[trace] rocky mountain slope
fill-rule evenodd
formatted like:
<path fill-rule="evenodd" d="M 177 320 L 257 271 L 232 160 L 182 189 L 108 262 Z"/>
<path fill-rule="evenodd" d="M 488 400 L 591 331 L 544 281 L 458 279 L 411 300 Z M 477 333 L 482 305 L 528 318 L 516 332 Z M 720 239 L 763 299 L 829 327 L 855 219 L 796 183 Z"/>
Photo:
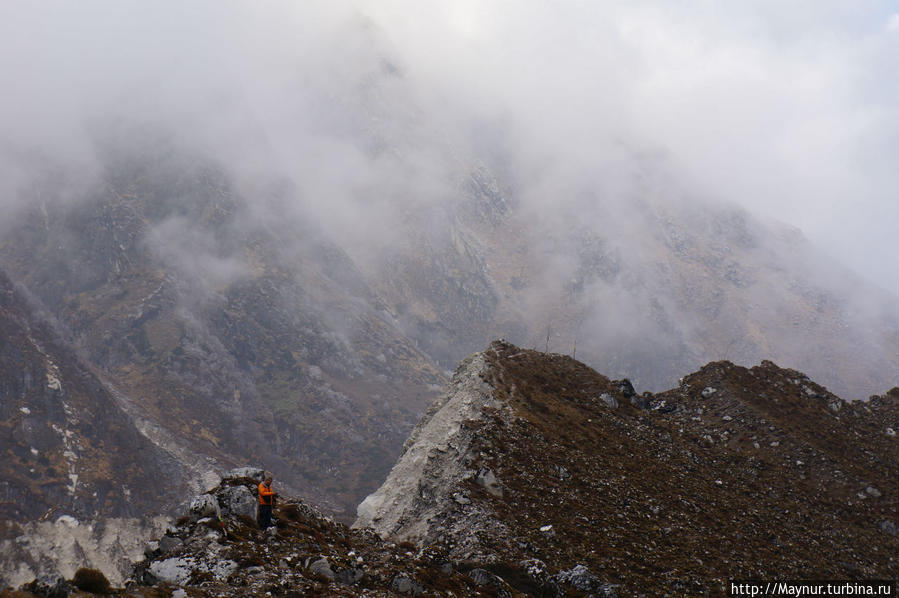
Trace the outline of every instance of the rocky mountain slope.
<path fill-rule="evenodd" d="M 77 355 L 15 286 L 0 271 L 0 450 L 4 456 L 0 463 L 0 577 L 12 582 L 51 572 L 73 572 L 75 567 L 97 561 L 115 562 L 133 556 L 125 546 L 157 530 L 158 523 L 138 521 L 147 513 L 163 512 L 176 506 L 193 482 L 190 469 L 182 465 L 176 457 L 152 444 L 140 430 L 126 403 Z M 102 516 L 110 518 L 95 528 L 77 522 Z"/>
<path fill-rule="evenodd" d="M 193 499 L 186 514 L 145 547 L 145 557 L 132 568 L 130 578 L 113 582 L 119 595 L 132 596 L 347 596 L 520 596 L 523 592 L 507 585 L 501 578 L 471 562 L 454 562 L 442 551 L 405 542 L 395 543 L 382 540 L 370 530 L 353 530 L 329 518 L 295 498 L 281 498 L 274 510 L 276 526 L 264 532 L 255 524 L 255 489 L 262 471 L 254 468 L 241 468 L 228 473 L 215 488 Z M 519 571 L 518 585 L 528 584 L 525 594 L 555 596 L 566 595 L 581 596 L 591 589 L 603 592 L 599 595 L 616 596 L 614 587 L 599 582 L 582 568 L 550 575 L 543 564 L 535 560 Z M 0 597 L 67 596 L 88 588 L 79 578 L 105 579 L 103 571 L 87 577 L 76 573 L 69 580 L 52 576 L 22 584 L 19 591 L 0 591 Z"/>
<path fill-rule="evenodd" d="M 663 177 L 664 168 L 634 159 L 631 185 L 622 196 L 586 204 L 564 200 L 541 208 L 484 164 L 461 161 L 453 176 L 454 194 L 445 200 L 384 202 L 388 232 L 336 231 L 326 224 L 320 197 L 311 197 L 290 180 L 243 181 L 213 160 L 145 130 L 129 130 L 96 143 L 100 177 L 73 197 L 66 186 L 45 178 L 30 191 L 29 207 L 0 223 L 0 264 L 55 323 L 60 337 L 104 383 L 141 433 L 200 479 L 217 480 L 217 474 L 245 461 L 260 463 L 305 499 L 348 522 L 357 503 L 377 486 L 398 456 L 403 441 L 446 379 L 444 370 L 490 338 L 505 337 L 523 346 L 568 352 L 615 377 L 628 376 L 640 390 L 668 388 L 678 375 L 714 358 L 756 363 L 765 357 L 805 370 L 844 396 L 855 398 L 899 384 L 899 321 L 895 299 L 829 264 L 796 233 L 763 224 L 738 210 L 677 195 L 677 182 Z M 414 149 L 388 135 L 373 153 L 404 173 Z"/>
<path fill-rule="evenodd" d="M 551 572 L 582 565 L 605 583 L 620 584 L 623 595 L 724 595 L 728 578 L 894 578 L 899 571 L 896 498 L 899 469 L 899 388 L 865 403 L 847 403 L 798 372 L 766 362 L 749 369 L 717 361 L 682 379 L 680 387 L 662 393 L 637 395 L 627 380 L 612 381 L 569 357 L 543 354 L 499 342 L 466 360 L 455 374 L 450 392 L 431 408 L 408 440 L 404 454 L 381 488 L 360 505 L 356 528 L 372 527 L 383 537 L 441 550 L 452 560 L 477 562 L 500 576 L 533 558 L 542 561 Z"/>
<path fill-rule="evenodd" d="M 186 486 L 186 474 L 173 457 L 155 446 L 142 435 L 126 412 L 127 408 L 34 311 L 6 277 L 0 272 L 0 424 L 3 451 L 0 512 L 3 519 L 15 521 L 35 520 L 61 514 L 91 517 L 101 514 L 134 515 L 173 505 Z"/>
<path fill-rule="evenodd" d="M 499 340 L 460 364 L 445 395 L 431 406 L 406 443 L 405 451 L 380 489 L 360 504 L 356 524 L 350 529 L 294 498 L 282 497 L 275 510 L 276 526 L 263 533 L 254 523 L 255 488 L 263 472 L 250 467 L 232 471 L 213 489 L 194 498 L 185 514 L 146 547 L 144 557 L 120 583 L 126 596 L 257 596 L 606 596 L 726 596 L 731 579 L 895 579 L 899 569 L 899 507 L 896 502 L 899 467 L 899 388 L 865 402 L 846 403 L 799 372 L 765 362 L 751 369 L 716 361 L 683 378 L 677 389 L 638 395 L 628 380 L 611 380 L 569 357 L 526 350 Z M 49 577 L 21 586 L 19 596 L 66 595 L 85 575 L 75 575 L 72 583 Z"/>
<path fill-rule="evenodd" d="M 9 269 L 58 322 L 66 337 L 103 376 L 118 388 L 158 445 L 179 453 L 182 464 L 205 462 L 212 473 L 252 459 L 277 472 L 280 479 L 332 513 L 354 508 L 358 498 L 377 484 L 395 458 L 402 441 L 444 378 L 425 356 L 391 325 L 376 297 L 344 253 L 309 225 L 256 220 L 246 199 L 234 191 L 224 173 L 190 157 L 123 153 L 112 165 L 104 184 L 73 205 L 49 198 L 26 214 L 20 226 L 0 238 L 0 253 Z"/>

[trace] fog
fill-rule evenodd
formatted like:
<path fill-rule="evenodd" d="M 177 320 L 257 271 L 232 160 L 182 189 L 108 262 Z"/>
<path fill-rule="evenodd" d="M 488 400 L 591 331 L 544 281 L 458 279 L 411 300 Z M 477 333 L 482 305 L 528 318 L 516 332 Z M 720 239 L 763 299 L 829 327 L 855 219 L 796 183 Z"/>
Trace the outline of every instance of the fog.
<path fill-rule="evenodd" d="M 458 165 L 480 160 L 503 172 L 525 204 L 554 212 L 559 202 L 582 201 L 586 190 L 604 197 L 620 196 L 622 171 L 635 152 L 658 152 L 689 189 L 707 198 L 738 203 L 753 212 L 793 224 L 853 268 L 895 292 L 899 289 L 899 254 L 888 249 L 899 222 L 896 197 L 899 86 L 894 75 L 899 57 L 899 14 L 890 2 L 755 2 L 723 5 L 711 2 L 359 2 L 270 2 L 263 6 L 234 2 L 58 2 L 6 3 L 0 10 L 0 68 L 5 90 L 0 101 L 0 161 L 3 205 L 10 210 L 33 180 L 35 164 L 66 169 L 70 194 L 97 169 L 96 137 L 113 123 L 126 121 L 171 130 L 179 142 L 215 156 L 245 180 L 282 176 L 294 182 L 305 198 L 329 198 L 320 216 L 332 231 L 365 230 L 367 235 L 386 234 L 396 201 L 439 201 L 457 192 Z"/>
<path fill-rule="evenodd" d="M 608 243 L 595 256 L 606 267 L 630 266 L 629 276 L 613 285 L 583 282 L 594 305 L 574 305 L 566 322 L 546 322 L 546 327 L 570 332 L 550 349 L 568 351 L 580 326 L 590 331 L 595 354 L 651 333 L 671 341 L 694 337 L 704 323 L 678 316 L 676 300 L 664 296 L 665 274 L 653 283 L 657 296 L 634 299 L 634 288 L 645 288 L 654 249 L 645 239 L 645 222 L 691 221 L 715 238 L 718 223 L 703 220 L 701 205 L 737 206 L 779 230 L 798 229 L 829 258 L 817 264 L 793 263 L 829 287 L 851 280 L 839 262 L 893 293 L 899 292 L 899 253 L 891 250 L 899 226 L 898 171 L 892 162 L 899 149 L 899 82 L 899 11 L 890 2 L 754 2 L 735 5 L 701 1 L 508 2 L 383 0 L 376 2 L 146 2 L 112 1 L 7 3 L 0 8 L 0 194 L 1 224 L 11 226 L 18 211 L 52 194 L 70 202 L 89 194 L 123 152 L 201 156 L 220 167 L 250 204 L 243 214 L 248 226 L 311 226 L 331 237 L 363 268 L 387 248 L 405 243 L 399 222 L 424 207 L 436 208 L 427 221 L 439 229 L 441 208 L 461 196 L 473 169 L 483 168 L 494 177 L 522 220 L 539 223 L 542 236 L 532 249 L 539 262 L 518 302 L 523 312 L 544 316 L 579 276 L 577 257 L 598 227 Z M 205 233 L 191 234 L 191 221 L 174 216 L 148 231 L 145 241 L 160 261 L 212 292 L 247 276 L 250 267 Z M 704 349 L 682 347 L 699 358 L 725 357 L 731 346 L 724 331 Z M 756 257 L 790 254 L 791 250 L 753 247 Z M 879 298 L 854 308 L 872 313 L 882 308 Z M 733 305 L 709 318 L 742 317 Z M 746 292 L 746 305 L 762 305 L 765 299 Z M 302 250 L 287 244 L 285 257 Z M 733 274 L 752 281 L 752 271 Z"/>

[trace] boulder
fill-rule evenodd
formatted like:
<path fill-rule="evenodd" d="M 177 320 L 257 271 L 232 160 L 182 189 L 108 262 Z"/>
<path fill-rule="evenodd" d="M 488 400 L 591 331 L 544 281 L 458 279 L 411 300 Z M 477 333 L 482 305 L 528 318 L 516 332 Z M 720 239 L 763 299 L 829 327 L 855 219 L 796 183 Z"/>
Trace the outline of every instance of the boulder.
<path fill-rule="evenodd" d="M 628 398 L 634 397 L 637 394 L 630 380 L 628 379 L 623 379 L 611 382 L 616 386 L 618 391 L 623 397 Z"/>
<path fill-rule="evenodd" d="M 496 595 L 502 597 L 511 596 L 510 588 L 506 582 L 500 577 L 484 569 L 478 568 L 474 568 L 467 574 L 477 586 L 490 588 Z"/>
<path fill-rule="evenodd" d="M 618 406 L 618 402 L 611 394 L 607 393 L 600 394 L 600 398 L 609 408 L 616 409 Z"/>
<path fill-rule="evenodd" d="M 225 487 L 215 494 L 219 505 L 223 513 L 227 515 L 245 515 L 255 519 L 256 511 L 257 499 L 249 489 L 242 485 Z"/>
<path fill-rule="evenodd" d="M 217 500 L 211 495 L 207 494 L 203 494 L 196 497 L 192 500 L 189 506 L 190 515 L 200 518 L 205 517 L 220 517 L 221 513 Z"/>
<path fill-rule="evenodd" d="M 391 581 L 390 589 L 396 592 L 404 594 L 410 594 L 413 596 L 418 596 L 424 592 L 423 586 L 417 582 L 404 575 L 398 575 Z"/>
<path fill-rule="evenodd" d="M 493 472 L 489 468 L 483 467 L 478 472 L 475 478 L 476 483 L 486 489 L 488 493 L 494 496 L 502 497 L 503 492 L 498 480 Z"/>
<path fill-rule="evenodd" d="M 649 409 L 651 405 L 648 399 L 644 397 L 638 396 L 634 396 L 630 398 L 631 404 L 640 409 Z"/>
<path fill-rule="evenodd" d="M 176 585 L 183 585 L 189 580 L 194 569 L 194 563 L 192 559 L 180 558 L 170 558 L 161 561 L 157 561 L 150 564 L 149 570 L 152 575 L 159 580 Z"/>
<path fill-rule="evenodd" d="M 518 563 L 527 582 L 531 594 L 537 595 L 548 598 L 557 598 L 565 595 L 564 593 L 556 582 L 549 573 L 545 563 L 537 559 L 529 559 Z M 519 586 L 515 586 L 520 590 L 523 589 Z"/>
<path fill-rule="evenodd" d="M 158 541 L 152 540 L 147 542 L 144 549 L 144 556 L 149 559 L 159 554 L 160 550 L 160 545 Z"/>
<path fill-rule="evenodd" d="M 335 580 L 335 573 L 331 568 L 329 562 L 326 558 L 320 558 L 309 565 L 309 569 L 311 573 L 319 575 L 326 578 L 331 581 Z"/>
<path fill-rule="evenodd" d="M 352 567 L 353 568 L 339 569 L 335 574 L 335 580 L 339 583 L 346 585 L 353 585 L 361 581 L 364 576 L 363 570 L 358 568 Z"/>
<path fill-rule="evenodd" d="M 584 565 L 580 564 L 569 570 L 561 571 L 555 575 L 555 579 L 558 583 L 569 586 L 574 589 L 584 593 L 593 595 L 604 598 L 618 598 L 617 586 L 609 584 L 605 584 Z"/>
<path fill-rule="evenodd" d="M 203 568 L 213 575 L 214 578 L 219 581 L 226 581 L 229 576 L 237 570 L 238 564 L 232 560 L 224 560 L 220 561 L 217 561 L 213 564 Z"/>

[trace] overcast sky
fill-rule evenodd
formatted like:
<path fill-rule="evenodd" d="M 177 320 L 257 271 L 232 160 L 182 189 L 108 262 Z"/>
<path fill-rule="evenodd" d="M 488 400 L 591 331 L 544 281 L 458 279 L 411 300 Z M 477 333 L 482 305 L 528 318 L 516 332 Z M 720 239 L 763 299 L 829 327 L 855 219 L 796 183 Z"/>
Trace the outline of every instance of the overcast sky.
<path fill-rule="evenodd" d="M 753 212 L 791 223 L 849 265 L 899 293 L 899 197 L 899 4 L 883 1 L 601 1 L 397 0 L 297 2 L 109 2 L 5 2 L 0 5 L 0 156 L 2 204 L 10 206 L 33 155 L 45 155 L 91 171 L 90 127 L 114 118 L 130 117 L 173 124 L 183 138 L 249 170 L 288 171 L 304 164 L 311 184 L 324 195 L 334 188 L 347 195 L 346 173 L 353 170 L 355 190 L 376 180 L 382 186 L 397 173 L 367 161 L 356 132 L 388 118 L 387 137 L 421 149 L 416 195 L 439 195 L 451 158 L 427 146 L 427 138 L 439 135 L 461 151 L 509 153 L 531 201 L 550 202 L 611 171 L 620 150 L 659 152 L 701 196 L 740 203 Z M 397 82 L 379 82 L 360 110 L 353 100 L 387 69 Z M 334 216 L 338 223 L 353 223 L 352 209 Z"/>

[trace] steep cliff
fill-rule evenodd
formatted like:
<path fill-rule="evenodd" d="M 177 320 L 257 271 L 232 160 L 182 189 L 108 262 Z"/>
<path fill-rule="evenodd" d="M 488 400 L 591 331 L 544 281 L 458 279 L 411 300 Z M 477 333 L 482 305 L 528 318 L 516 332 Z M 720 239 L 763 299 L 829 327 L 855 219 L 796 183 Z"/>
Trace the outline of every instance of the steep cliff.
<path fill-rule="evenodd" d="M 2 461 L 0 518 L 17 522 L 66 515 L 89 518 L 99 515 L 124 516 L 162 511 L 173 506 L 187 485 L 187 471 L 173 456 L 150 442 L 137 428 L 116 396 L 28 304 L 5 276 L 0 272 L 0 446 L 5 457 Z"/>

